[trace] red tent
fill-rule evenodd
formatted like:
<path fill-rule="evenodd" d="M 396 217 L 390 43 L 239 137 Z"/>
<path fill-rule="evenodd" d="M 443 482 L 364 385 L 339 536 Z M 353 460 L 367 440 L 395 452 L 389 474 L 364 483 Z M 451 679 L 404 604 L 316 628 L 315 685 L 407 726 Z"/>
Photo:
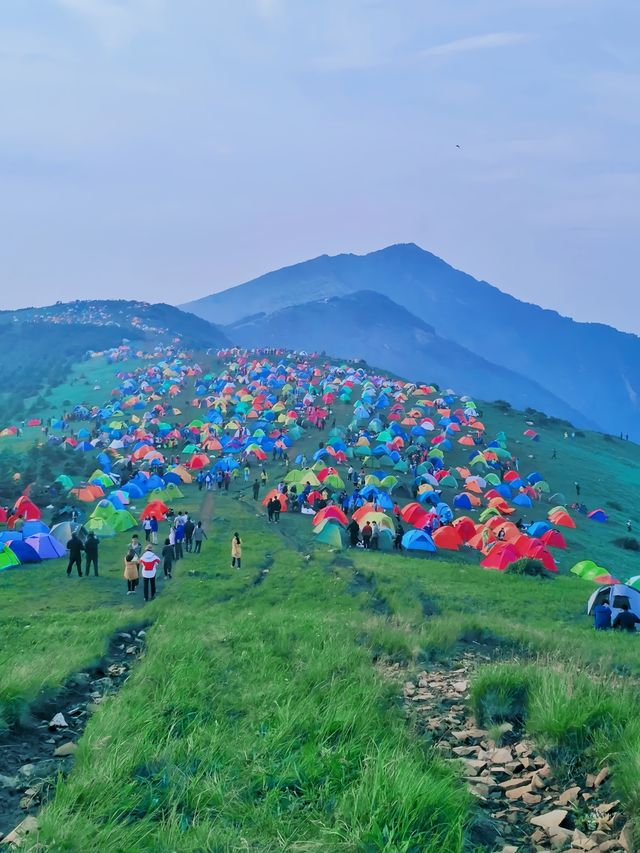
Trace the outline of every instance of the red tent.
<path fill-rule="evenodd" d="M 450 525 L 446 525 L 439 528 L 433 532 L 432 539 L 438 548 L 449 550 L 457 550 L 462 546 L 463 542 L 462 538 L 458 530 L 454 527 Z"/>
<path fill-rule="evenodd" d="M 548 547 L 552 547 L 560 549 L 566 549 L 567 545 L 564 536 L 559 531 L 553 530 L 548 530 L 540 537 L 542 542 Z"/>
<path fill-rule="evenodd" d="M 505 544 L 497 544 L 493 546 L 485 558 L 480 564 L 483 568 L 489 568 L 503 571 L 512 563 L 518 560 L 520 557 L 516 548 L 511 543 Z"/>

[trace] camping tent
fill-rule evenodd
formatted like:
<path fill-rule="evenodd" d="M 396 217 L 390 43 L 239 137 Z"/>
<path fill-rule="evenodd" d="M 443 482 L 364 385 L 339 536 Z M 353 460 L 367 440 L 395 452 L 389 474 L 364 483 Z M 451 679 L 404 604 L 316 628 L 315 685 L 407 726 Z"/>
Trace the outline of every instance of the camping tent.
<path fill-rule="evenodd" d="M 621 610 L 621 605 L 624 603 L 628 604 L 630 610 L 637 615 L 640 615 L 640 592 L 634 588 L 625 584 L 620 583 L 599 587 L 589 598 L 587 606 L 587 614 L 591 614 L 592 610 L 595 605 L 606 601 L 610 606 L 612 613 L 612 621 Z"/>

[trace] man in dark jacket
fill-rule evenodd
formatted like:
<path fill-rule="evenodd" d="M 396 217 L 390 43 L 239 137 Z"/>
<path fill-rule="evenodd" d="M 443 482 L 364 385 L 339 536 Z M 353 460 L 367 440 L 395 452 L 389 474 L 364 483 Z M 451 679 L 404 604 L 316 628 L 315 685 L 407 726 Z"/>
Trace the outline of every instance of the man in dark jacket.
<path fill-rule="evenodd" d="M 630 632 L 636 632 L 636 625 L 640 624 L 640 618 L 634 613 L 630 611 L 628 603 L 624 602 L 621 605 L 621 610 L 614 619 L 612 624 L 613 628 Z"/>
<path fill-rule="evenodd" d="M 66 546 L 69 552 L 69 561 L 67 569 L 67 576 L 71 575 L 73 565 L 76 565 L 79 577 L 82 577 L 82 573 L 81 556 L 84 549 L 82 542 L 79 538 L 76 533 L 73 533 Z"/>
<path fill-rule="evenodd" d="M 252 490 L 253 492 L 253 497 L 254 501 L 257 501 L 259 496 L 260 487 L 260 483 L 258 479 L 259 478 L 256 478 L 253 484 Z"/>
<path fill-rule="evenodd" d="M 90 532 L 84 546 L 86 558 L 85 567 L 85 576 L 89 575 L 91 565 L 93 564 L 94 575 L 98 577 L 98 553 L 99 541 L 93 532 Z"/>
<path fill-rule="evenodd" d="M 192 520 L 189 515 L 184 525 L 184 530 L 185 548 L 187 552 L 192 552 L 193 534 L 195 529 L 195 525 Z"/>
<path fill-rule="evenodd" d="M 347 528 L 348 533 L 350 538 L 350 547 L 354 548 L 357 547 L 359 539 L 360 531 L 358 523 L 355 519 L 352 519 Z"/>

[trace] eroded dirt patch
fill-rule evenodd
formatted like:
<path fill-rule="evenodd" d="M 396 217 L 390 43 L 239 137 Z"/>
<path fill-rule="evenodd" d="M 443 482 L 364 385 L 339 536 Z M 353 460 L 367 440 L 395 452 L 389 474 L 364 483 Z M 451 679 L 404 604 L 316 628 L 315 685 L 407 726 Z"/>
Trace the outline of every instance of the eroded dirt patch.
<path fill-rule="evenodd" d="M 492 659 L 493 655 L 463 650 L 447 666 L 433 665 L 403 683 L 405 713 L 412 726 L 449 760 L 459 765 L 463 778 L 478 803 L 477 817 L 470 830 L 470 849 L 506 853 L 532 853 L 536 851 L 634 851 L 632 831 L 610 789 L 608 767 L 594 768 L 592 773 L 571 778 L 554 773 L 546 758 L 520 731 L 517 724 L 503 724 L 490 730 L 478 727 L 468 707 L 470 681 L 475 670 Z M 402 666 L 385 667 L 385 674 L 400 680 L 403 676 Z"/>
<path fill-rule="evenodd" d="M 35 814 L 51 794 L 59 777 L 67 774 L 72 766 L 77 745 L 89 718 L 106 698 L 118 692 L 126 681 L 134 664 L 144 649 L 147 624 L 120 631 L 112 637 L 106 654 L 97 665 L 74 674 L 54 696 L 44 696 L 31 706 L 28 719 L 19 726 L 0 737 L 0 838 L 6 843 L 14 842 L 13 829 L 23 821 L 23 831 L 33 831 Z"/>

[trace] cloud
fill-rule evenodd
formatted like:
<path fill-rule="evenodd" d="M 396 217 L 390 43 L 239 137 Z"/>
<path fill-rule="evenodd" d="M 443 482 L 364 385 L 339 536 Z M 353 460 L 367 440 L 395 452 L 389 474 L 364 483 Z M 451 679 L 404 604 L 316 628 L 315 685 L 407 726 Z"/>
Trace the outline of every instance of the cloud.
<path fill-rule="evenodd" d="M 158 14 L 164 5 L 164 0 L 94 0 L 56 0 L 64 9 L 84 19 L 95 31 L 103 43 L 110 48 L 117 48 L 129 42 L 141 31 L 153 28 L 157 21 Z"/>
<path fill-rule="evenodd" d="M 256 9 L 259 16 L 264 19 L 270 20 L 281 15 L 283 11 L 283 5 L 282 0 L 256 0 Z"/>
<path fill-rule="evenodd" d="M 447 56 L 472 51 L 493 49 L 510 46 L 531 40 L 532 36 L 526 33 L 512 32 L 497 32 L 488 34 L 466 37 L 437 45 L 420 52 L 421 57 Z"/>

